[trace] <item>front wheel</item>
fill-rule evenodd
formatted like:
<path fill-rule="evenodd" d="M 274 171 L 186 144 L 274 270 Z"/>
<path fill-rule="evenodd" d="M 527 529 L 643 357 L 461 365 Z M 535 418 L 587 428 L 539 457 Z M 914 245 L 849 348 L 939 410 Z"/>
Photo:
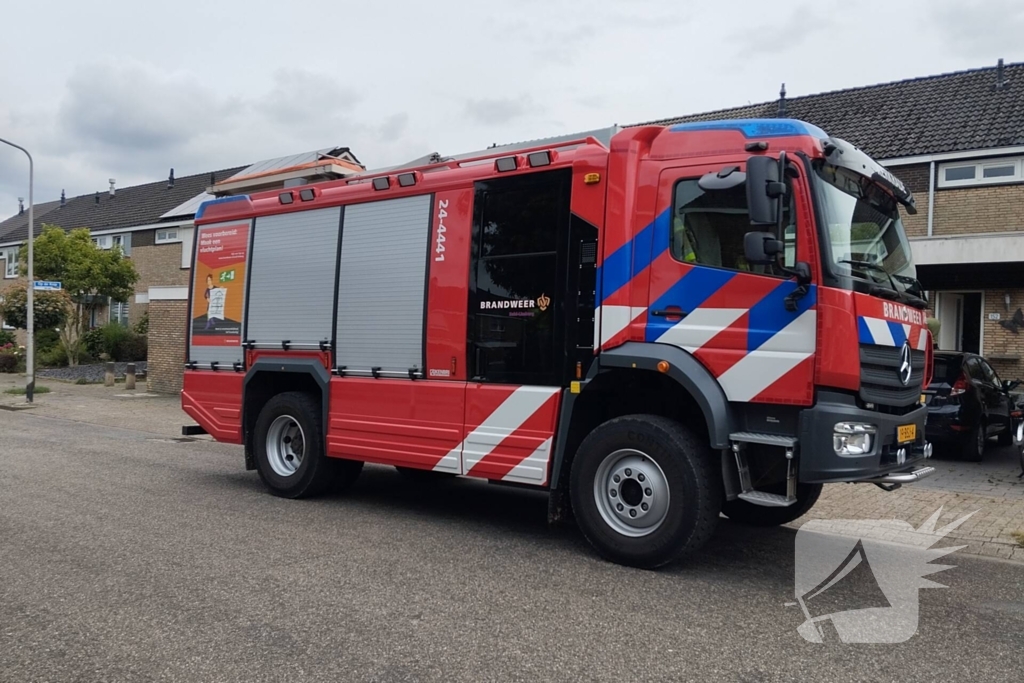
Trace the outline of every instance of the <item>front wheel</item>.
<path fill-rule="evenodd" d="M 644 568 L 655 568 L 698 549 L 710 538 L 716 525 L 722 502 L 720 471 L 708 445 L 681 424 L 663 417 L 651 415 L 635 415 L 613 419 L 594 430 L 579 447 L 570 473 L 570 492 L 574 513 L 583 534 L 602 556 L 617 563 Z"/>
<path fill-rule="evenodd" d="M 797 500 L 793 505 L 786 507 L 769 507 L 756 505 L 744 500 L 738 499 L 725 502 L 722 512 L 732 521 L 750 526 L 761 527 L 779 526 L 794 521 L 808 512 L 817 501 L 823 488 L 823 484 L 809 484 L 799 483 L 797 487 L 796 496 Z M 768 492 L 785 495 L 785 481 L 778 487 L 769 487 Z"/>
<path fill-rule="evenodd" d="M 982 462 L 987 441 L 986 428 L 984 423 L 979 422 L 967 435 L 963 443 L 962 449 L 962 453 L 965 460 L 971 462 Z"/>

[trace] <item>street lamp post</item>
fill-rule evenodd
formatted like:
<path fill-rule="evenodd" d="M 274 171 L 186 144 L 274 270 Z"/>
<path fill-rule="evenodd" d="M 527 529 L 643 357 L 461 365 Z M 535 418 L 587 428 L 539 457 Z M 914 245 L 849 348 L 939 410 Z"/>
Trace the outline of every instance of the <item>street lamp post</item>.
<path fill-rule="evenodd" d="M 29 158 L 29 199 L 27 239 L 27 309 L 26 382 L 26 402 L 33 403 L 34 385 L 34 274 L 33 243 L 34 216 L 33 187 L 34 164 L 31 154 L 24 148 L 0 137 L 0 143 L 4 143 L 21 151 Z"/>

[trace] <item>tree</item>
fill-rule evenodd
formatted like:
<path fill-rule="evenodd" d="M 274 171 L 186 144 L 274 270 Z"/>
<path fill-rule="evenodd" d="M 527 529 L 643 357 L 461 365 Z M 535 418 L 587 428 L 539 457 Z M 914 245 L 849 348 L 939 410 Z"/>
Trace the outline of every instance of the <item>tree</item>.
<path fill-rule="evenodd" d="M 35 293 L 34 300 L 34 329 L 38 331 L 44 329 L 57 329 L 64 325 L 73 307 L 72 301 L 65 291 L 40 291 Z M 0 314 L 6 323 L 19 329 L 27 329 L 27 285 L 16 285 L 5 291 L 3 301 L 0 305 Z"/>
<path fill-rule="evenodd" d="M 139 276 L 131 261 L 125 257 L 119 246 L 103 251 L 93 243 L 88 229 L 77 229 L 66 233 L 60 227 L 44 224 L 42 234 L 35 240 L 34 255 L 34 276 L 39 279 L 60 281 L 72 305 L 60 333 L 62 343 L 68 355 L 69 366 L 77 366 L 86 324 L 95 309 L 107 304 L 108 300 L 127 301 Z M 25 274 L 26 247 L 22 246 L 21 253 L 22 273 Z"/>

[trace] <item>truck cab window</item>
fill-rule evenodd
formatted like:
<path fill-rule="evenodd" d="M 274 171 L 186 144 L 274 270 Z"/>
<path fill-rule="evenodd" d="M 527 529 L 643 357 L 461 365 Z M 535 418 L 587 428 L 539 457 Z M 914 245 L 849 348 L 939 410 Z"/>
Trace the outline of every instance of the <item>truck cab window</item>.
<path fill-rule="evenodd" d="M 705 191 L 699 187 L 697 178 L 681 180 L 675 186 L 672 218 L 671 251 L 674 258 L 683 262 L 769 275 L 786 276 L 777 266 L 752 266 L 747 263 L 744 254 L 744 235 L 752 230 L 761 229 L 751 226 L 747 206 L 745 184 L 725 190 Z M 785 207 L 782 237 L 785 247 L 784 266 L 791 267 L 796 263 L 796 230 L 791 193 L 789 204 Z"/>

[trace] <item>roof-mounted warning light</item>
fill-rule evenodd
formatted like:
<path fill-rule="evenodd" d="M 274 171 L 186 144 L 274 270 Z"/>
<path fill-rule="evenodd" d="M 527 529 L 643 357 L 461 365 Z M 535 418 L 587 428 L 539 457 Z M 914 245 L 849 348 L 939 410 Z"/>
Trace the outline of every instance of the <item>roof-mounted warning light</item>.
<path fill-rule="evenodd" d="M 390 185 L 390 178 L 386 176 L 373 178 L 372 183 L 374 190 L 384 190 L 389 189 Z"/>
<path fill-rule="evenodd" d="M 287 205 L 293 203 L 294 199 L 293 193 L 289 191 L 290 192 L 284 192 L 279 194 L 279 200 L 280 204 Z"/>
<path fill-rule="evenodd" d="M 507 172 L 516 170 L 518 166 L 517 159 L 514 155 L 509 157 L 498 158 L 495 162 L 495 167 L 497 172 Z"/>
<path fill-rule="evenodd" d="M 544 151 L 540 152 L 535 152 L 528 155 L 528 162 L 531 167 L 541 167 L 550 165 L 552 161 L 552 154 L 548 151 Z"/>
<path fill-rule="evenodd" d="M 316 194 L 314 188 L 305 188 L 299 191 L 301 201 L 311 201 L 315 198 Z"/>
<path fill-rule="evenodd" d="M 411 172 L 409 173 L 403 173 L 398 175 L 397 178 L 399 186 L 403 187 L 407 187 L 412 186 L 416 183 L 416 174 Z"/>

